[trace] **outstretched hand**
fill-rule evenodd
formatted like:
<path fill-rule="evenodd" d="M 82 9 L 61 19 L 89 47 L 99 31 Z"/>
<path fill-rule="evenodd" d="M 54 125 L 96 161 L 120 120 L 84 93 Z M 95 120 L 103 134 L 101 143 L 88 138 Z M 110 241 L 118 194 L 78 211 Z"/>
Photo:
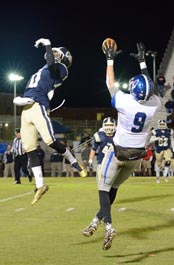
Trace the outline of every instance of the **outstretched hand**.
<path fill-rule="evenodd" d="M 115 40 L 111 38 L 107 38 L 103 41 L 102 46 L 103 53 L 105 54 L 107 60 L 114 60 L 115 57 L 123 51 L 121 50 L 117 51 L 117 44 Z"/>
<path fill-rule="evenodd" d="M 140 42 L 136 44 L 138 53 L 136 54 L 134 53 L 130 53 L 130 57 L 131 56 L 138 60 L 138 62 L 142 62 L 145 61 L 145 47 L 143 43 Z"/>
<path fill-rule="evenodd" d="M 37 48 L 38 48 L 41 43 L 43 46 L 51 45 L 51 43 L 49 39 L 39 38 L 41 39 L 39 39 L 36 41 L 34 46 Z"/>

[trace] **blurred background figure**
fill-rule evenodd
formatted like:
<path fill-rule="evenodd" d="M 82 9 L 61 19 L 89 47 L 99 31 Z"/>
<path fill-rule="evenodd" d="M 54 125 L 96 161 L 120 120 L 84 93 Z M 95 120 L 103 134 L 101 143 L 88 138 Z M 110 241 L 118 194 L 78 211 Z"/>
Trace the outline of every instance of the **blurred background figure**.
<path fill-rule="evenodd" d="M 165 182 L 168 182 L 168 177 L 171 161 L 171 155 L 172 157 L 171 149 L 174 150 L 174 146 L 173 131 L 172 129 L 167 128 L 167 124 L 165 120 L 158 120 L 158 128 L 151 131 L 152 135 L 150 141 L 150 143 L 154 143 L 155 156 L 156 160 L 155 164 L 156 178 L 156 182 L 159 183 L 160 183 L 160 172 L 163 171 L 163 175 Z"/>
<path fill-rule="evenodd" d="M 62 155 L 60 154 L 55 150 L 51 153 L 50 157 L 51 169 L 51 176 L 54 177 L 58 176 L 61 177 L 63 172 L 63 159 L 64 159 Z"/>
<path fill-rule="evenodd" d="M 65 158 L 64 160 L 64 164 L 66 177 L 72 177 L 74 176 L 74 172 L 73 168 L 68 160 Z M 67 149 L 69 149 L 69 150 L 73 155 L 75 158 L 75 154 L 74 154 L 72 146 L 67 143 L 69 142 L 66 142 L 64 143 Z"/>
<path fill-rule="evenodd" d="M 153 159 L 153 155 L 152 148 L 150 145 L 146 147 L 146 153 L 147 153 L 146 157 L 143 158 L 141 162 L 142 170 L 143 177 L 144 176 L 152 176 L 152 167 L 151 163 Z"/>
<path fill-rule="evenodd" d="M 165 90 L 165 86 L 166 80 L 162 72 L 158 74 L 160 75 L 157 76 L 157 80 L 155 81 L 157 81 L 158 91 L 161 98 L 163 98 Z"/>
<path fill-rule="evenodd" d="M 40 162 L 43 174 L 44 177 L 45 175 L 44 166 L 45 152 L 41 147 L 40 143 L 38 143 L 36 151 L 39 157 Z"/>
<path fill-rule="evenodd" d="M 82 164 L 85 169 L 88 173 L 88 176 L 91 176 L 92 172 L 92 170 L 89 170 L 88 164 L 90 152 L 91 151 L 91 147 L 90 147 L 88 142 L 84 142 L 84 144 L 81 152 L 81 156 Z M 91 167 L 90 169 L 92 169 Z"/>
<path fill-rule="evenodd" d="M 4 154 L 3 156 L 4 170 L 4 178 L 11 177 L 13 177 L 15 180 L 14 165 L 14 158 L 12 150 L 12 145 L 10 144 L 8 144 L 7 149 Z"/>

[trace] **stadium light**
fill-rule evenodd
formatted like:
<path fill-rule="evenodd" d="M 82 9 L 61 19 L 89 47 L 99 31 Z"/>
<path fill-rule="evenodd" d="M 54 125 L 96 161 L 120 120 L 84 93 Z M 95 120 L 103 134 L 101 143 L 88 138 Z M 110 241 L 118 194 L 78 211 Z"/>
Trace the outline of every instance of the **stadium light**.
<path fill-rule="evenodd" d="M 145 55 L 147 56 L 151 56 L 153 59 L 153 81 L 155 85 L 156 77 L 156 59 L 157 53 L 158 52 L 154 51 L 148 50 L 150 51 L 147 51 Z"/>
<path fill-rule="evenodd" d="M 24 77 L 15 73 L 11 73 L 10 75 L 9 73 L 9 79 L 12 83 L 13 81 L 13 85 L 14 99 L 16 96 L 17 86 L 17 82 L 23 80 L 24 78 Z M 16 127 L 16 106 L 14 103 L 14 131 Z"/>

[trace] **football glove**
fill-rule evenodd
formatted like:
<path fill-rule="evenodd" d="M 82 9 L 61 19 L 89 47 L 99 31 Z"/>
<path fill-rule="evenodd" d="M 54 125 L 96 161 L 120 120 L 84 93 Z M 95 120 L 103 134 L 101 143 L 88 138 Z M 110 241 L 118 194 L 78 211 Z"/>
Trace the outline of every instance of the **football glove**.
<path fill-rule="evenodd" d="M 114 60 L 115 57 L 123 51 L 119 50 L 121 51 L 117 51 L 117 44 L 115 40 L 111 38 L 108 38 L 104 40 L 102 46 L 103 53 L 105 54 L 107 60 Z"/>
<path fill-rule="evenodd" d="M 88 167 L 90 171 L 93 171 L 93 164 L 92 163 L 88 163 Z"/>
<path fill-rule="evenodd" d="M 130 56 L 134 57 L 137 61 L 138 59 L 139 64 L 140 63 L 145 61 L 145 47 L 143 43 L 140 42 L 136 44 L 138 52 L 137 54 L 131 53 L 130 52 Z"/>
<path fill-rule="evenodd" d="M 37 48 L 38 48 L 41 43 L 42 45 L 45 46 L 51 45 L 51 43 L 49 39 L 39 38 L 41 39 L 39 39 L 36 41 L 34 46 Z"/>

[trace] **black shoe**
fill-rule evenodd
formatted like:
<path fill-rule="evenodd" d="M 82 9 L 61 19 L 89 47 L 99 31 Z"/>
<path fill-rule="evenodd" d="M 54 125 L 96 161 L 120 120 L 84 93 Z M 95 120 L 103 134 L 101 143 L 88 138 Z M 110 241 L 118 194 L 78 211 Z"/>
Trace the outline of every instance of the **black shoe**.
<path fill-rule="evenodd" d="M 29 178 L 29 182 L 32 182 L 32 176 L 27 177 Z"/>
<path fill-rule="evenodd" d="M 21 182 L 20 181 L 17 181 L 13 182 L 13 184 L 21 184 Z"/>

